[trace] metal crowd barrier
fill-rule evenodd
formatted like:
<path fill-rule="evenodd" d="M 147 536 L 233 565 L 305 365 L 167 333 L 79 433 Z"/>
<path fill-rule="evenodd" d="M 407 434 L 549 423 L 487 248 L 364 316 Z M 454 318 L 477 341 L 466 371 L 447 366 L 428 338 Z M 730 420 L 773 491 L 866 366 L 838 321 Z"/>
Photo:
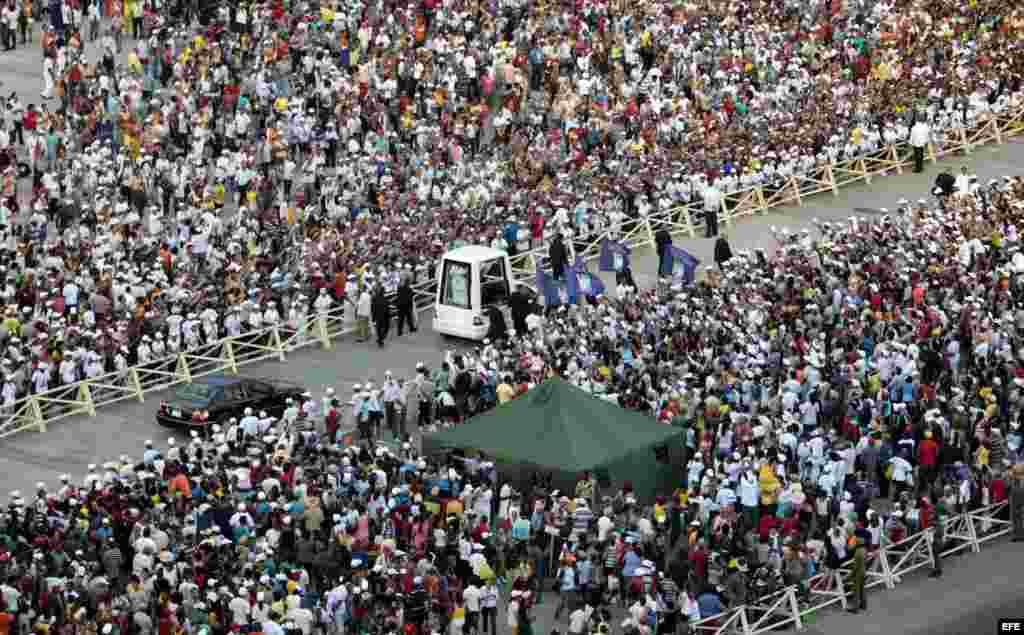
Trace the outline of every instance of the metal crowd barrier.
<path fill-rule="evenodd" d="M 718 219 L 727 226 L 746 216 L 764 213 L 773 208 L 791 204 L 803 205 L 808 197 L 830 192 L 837 197 L 841 187 L 862 182 L 870 185 L 874 178 L 892 173 L 901 174 L 913 165 L 913 150 L 907 142 L 886 146 L 875 152 L 838 162 L 815 166 L 809 170 L 799 172 L 771 185 L 760 185 L 724 193 Z M 702 225 L 693 221 L 703 215 L 703 205 L 698 202 L 652 213 L 638 219 L 629 231 L 613 228 L 598 235 L 590 235 L 574 241 L 585 243 L 585 249 L 576 249 L 573 257 L 582 255 L 588 262 L 599 257 L 601 243 L 605 238 L 624 242 L 632 248 L 654 247 L 654 233 L 663 228 L 675 235 L 698 236 Z M 977 146 L 1004 143 L 1008 137 L 1024 134 L 1024 105 L 1009 113 L 989 115 L 972 128 L 951 130 L 952 138 L 943 143 L 928 144 L 925 154 L 926 161 L 935 164 L 939 159 L 958 153 L 969 155 Z M 513 259 L 513 271 L 524 280 L 529 279 L 546 260 L 547 247 L 541 246 L 517 254 Z"/>
<path fill-rule="evenodd" d="M 120 371 L 111 372 L 23 397 L 0 411 L 0 439 L 29 430 L 46 432 L 49 425 L 77 415 L 96 416 L 98 408 L 129 400 L 144 402 L 146 394 L 159 391 L 206 376 L 219 373 L 238 373 L 241 367 L 268 360 L 285 361 L 288 354 L 317 344 L 328 350 L 333 347 L 333 341 L 354 331 L 354 321 L 346 316 L 344 307 L 340 306 L 323 313 L 310 314 L 298 324 L 280 324 L 222 339 Z M 427 280 L 413 284 L 414 310 L 419 313 L 433 307 L 435 280 Z"/>
<path fill-rule="evenodd" d="M 1012 521 L 998 516 L 1008 515 L 1008 500 L 944 519 L 945 548 L 939 553 L 935 547 L 935 529 L 930 528 L 869 554 L 865 569 L 865 588 L 884 587 L 891 590 L 906 580 L 910 574 L 923 569 L 932 570 L 936 558 L 945 558 L 963 551 L 979 553 L 982 545 L 1012 533 Z M 785 628 L 803 630 L 805 620 L 821 611 L 836 606 L 845 610 L 848 606 L 847 598 L 851 595 L 852 570 L 848 563 L 834 571 L 821 573 L 805 581 L 803 590 L 797 585 L 788 586 L 751 603 L 690 622 L 691 631 L 699 633 L 756 635 Z"/>

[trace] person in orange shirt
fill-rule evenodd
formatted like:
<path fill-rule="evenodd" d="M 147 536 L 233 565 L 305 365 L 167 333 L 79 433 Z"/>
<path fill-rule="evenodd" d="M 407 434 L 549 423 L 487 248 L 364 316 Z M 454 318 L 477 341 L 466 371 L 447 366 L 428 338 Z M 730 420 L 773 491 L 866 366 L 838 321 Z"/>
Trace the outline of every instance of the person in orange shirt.
<path fill-rule="evenodd" d="M 415 37 L 417 45 L 421 45 L 425 42 L 426 34 L 426 21 L 424 16 L 421 14 L 417 15 L 415 29 Z"/>
<path fill-rule="evenodd" d="M 5 610 L 0 612 L 0 635 L 10 635 L 11 631 L 11 626 L 15 619 L 14 615 Z"/>
<path fill-rule="evenodd" d="M 170 482 L 168 486 L 168 492 L 170 497 L 174 500 L 179 511 L 183 513 L 191 496 L 191 487 L 187 478 L 183 472 L 179 472 Z"/>

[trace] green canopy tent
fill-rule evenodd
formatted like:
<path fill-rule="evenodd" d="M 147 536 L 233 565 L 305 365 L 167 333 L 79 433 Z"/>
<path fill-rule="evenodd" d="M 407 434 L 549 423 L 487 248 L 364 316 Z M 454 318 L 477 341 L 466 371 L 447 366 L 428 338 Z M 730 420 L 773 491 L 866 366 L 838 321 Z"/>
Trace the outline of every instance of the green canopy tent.
<path fill-rule="evenodd" d="M 552 473 L 555 486 L 564 491 L 572 487 L 582 472 L 591 471 L 601 480 L 617 486 L 630 480 L 637 495 L 644 498 L 669 491 L 679 483 L 678 475 L 667 462 L 659 462 L 654 451 L 658 446 L 681 446 L 684 430 L 658 423 L 649 417 L 594 396 L 558 378 L 550 378 L 517 399 L 471 419 L 462 425 L 423 437 L 424 454 L 437 455 L 451 450 L 480 451 L 493 459 L 502 480 L 524 485 L 533 471 Z"/>

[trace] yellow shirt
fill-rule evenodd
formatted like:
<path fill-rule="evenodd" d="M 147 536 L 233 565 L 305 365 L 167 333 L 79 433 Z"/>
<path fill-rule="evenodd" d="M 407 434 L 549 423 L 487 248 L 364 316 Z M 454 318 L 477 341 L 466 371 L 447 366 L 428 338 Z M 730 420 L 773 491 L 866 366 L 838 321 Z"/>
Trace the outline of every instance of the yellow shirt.
<path fill-rule="evenodd" d="M 515 397 L 515 390 L 510 384 L 502 383 L 497 387 L 496 392 L 499 403 L 507 403 Z"/>
<path fill-rule="evenodd" d="M 775 474 L 771 465 L 763 465 L 761 469 L 759 477 L 762 504 L 770 505 L 776 502 L 777 494 L 781 486 Z"/>
<path fill-rule="evenodd" d="M 138 57 L 134 51 L 129 53 L 127 60 L 127 64 L 130 70 L 134 72 L 142 72 L 142 66 L 140 61 Z"/>
<path fill-rule="evenodd" d="M 667 517 L 667 511 L 665 506 L 661 505 L 655 505 L 654 509 L 654 513 L 655 519 L 659 522 L 664 522 Z"/>

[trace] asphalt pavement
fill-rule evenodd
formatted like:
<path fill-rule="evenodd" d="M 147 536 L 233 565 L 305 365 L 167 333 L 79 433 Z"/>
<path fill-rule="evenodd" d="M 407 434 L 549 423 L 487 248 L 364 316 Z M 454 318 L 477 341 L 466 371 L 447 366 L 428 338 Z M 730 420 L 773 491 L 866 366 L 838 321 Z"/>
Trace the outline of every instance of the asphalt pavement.
<path fill-rule="evenodd" d="M 999 618 L 1024 619 L 1024 577 L 1021 573 L 1024 562 L 1024 544 L 1004 541 L 984 546 L 979 554 L 962 554 L 944 560 L 944 576 L 934 580 L 918 572 L 891 591 L 879 590 L 867 596 L 867 612 L 849 614 L 838 611 L 829 611 L 804 628 L 807 635 L 995 635 Z"/>

